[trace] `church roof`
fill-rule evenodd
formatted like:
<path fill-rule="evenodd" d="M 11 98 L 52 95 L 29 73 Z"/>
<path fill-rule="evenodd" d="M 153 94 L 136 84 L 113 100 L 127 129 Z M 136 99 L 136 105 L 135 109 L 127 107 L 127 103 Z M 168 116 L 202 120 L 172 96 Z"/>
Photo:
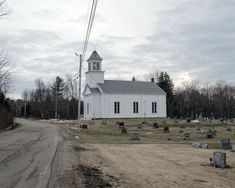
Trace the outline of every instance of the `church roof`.
<path fill-rule="evenodd" d="M 91 61 L 95 60 L 102 61 L 103 60 L 97 52 L 97 51 L 94 50 L 91 55 L 87 61 Z"/>
<path fill-rule="evenodd" d="M 150 82 L 133 81 L 129 81 L 111 80 L 105 80 L 104 83 L 98 83 L 99 86 L 104 93 L 111 94 L 155 94 L 164 95 L 166 94 L 156 83 Z"/>

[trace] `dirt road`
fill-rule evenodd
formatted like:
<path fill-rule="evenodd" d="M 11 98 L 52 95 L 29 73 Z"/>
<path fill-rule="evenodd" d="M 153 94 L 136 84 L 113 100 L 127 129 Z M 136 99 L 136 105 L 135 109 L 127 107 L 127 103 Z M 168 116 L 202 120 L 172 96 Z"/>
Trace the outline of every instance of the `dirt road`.
<path fill-rule="evenodd" d="M 75 141 L 72 138 L 61 126 L 44 122 L 31 120 L 17 119 L 16 121 L 23 126 L 12 131 L 5 132 L 0 134 L 0 188 L 7 188 L 15 187 L 24 188 L 30 188 L 35 187 L 39 188 L 43 187 L 80 187 L 80 180 L 74 171 L 74 166 L 77 165 L 77 157 L 73 151 L 73 145 Z"/>

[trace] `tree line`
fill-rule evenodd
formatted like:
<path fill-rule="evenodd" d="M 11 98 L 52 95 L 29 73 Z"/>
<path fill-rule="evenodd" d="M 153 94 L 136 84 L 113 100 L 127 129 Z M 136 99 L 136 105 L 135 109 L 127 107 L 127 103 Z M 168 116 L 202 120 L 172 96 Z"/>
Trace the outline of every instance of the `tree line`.
<path fill-rule="evenodd" d="M 10 58 L 0 49 L 0 131 L 1 129 L 5 129 L 7 128 L 13 124 L 13 117 L 14 117 L 9 104 L 10 99 L 6 98 L 6 93 L 8 92 L 10 84 L 11 77 L 12 62 Z M 0 19 L 5 16 L 9 14 L 10 12 L 6 5 L 6 0 L 0 0 Z"/>
<path fill-rule="evenodd" d="M 216 119 L 221 118 L 235 118 L 235 86 L 231 84 L 227 83 L 223 81 L 219 81 L 216 83 L 208 85 L 205 87 L 201 86 L 198 81 L 185 82 L 181 87 L 175 88 L 172 80 L 167 72 L 156 72 L 144 76 L 148 79 L 155 78 L 157 84 L 166 92 L 167 104 L 167 116 L 173 118 L 189 118 L 193 119 L 204 118 Z"/>
<path fill-rule="evenodd" d="M 18 101 L 21 105 L 20 111 L 19 115 L 23 116 L 49 119 L 47 118 L 66 119 L 76 119 L 78 113 L 77 86 L 77 82 L 70 73 L 66 77 L 66 82 L 61 76 L 57 76 L 52 83 L 45 84 L 43 80 L 39 79 L 35 79 L 35 89 L 29 90 L 25 89 L 22 95 L 23 101 Z M 81 103 L 81 113 L 83 113 L 83 103 Z"/>

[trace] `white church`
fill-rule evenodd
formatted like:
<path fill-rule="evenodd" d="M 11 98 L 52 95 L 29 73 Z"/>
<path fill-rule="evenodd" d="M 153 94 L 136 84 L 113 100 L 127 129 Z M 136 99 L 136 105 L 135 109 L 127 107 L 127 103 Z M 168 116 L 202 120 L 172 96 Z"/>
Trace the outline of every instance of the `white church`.
<path fill-rule="evenodd" d="M 87 61 L 88 63 L 88 71 L 84 74 L 86 74 L 86 83 L 85 88 L 83 92 L 84 100 L 84 119 L 89 120 L 93 119 L 108 118 L 147 118 L 166 117 L 166 94 L 156 83 L 152 82 L 133 81 L 113 80 L 104 80 L 104 71 L 102 71 L 102 59 L 99 54 L 95 50 L 93 52 Z"/>

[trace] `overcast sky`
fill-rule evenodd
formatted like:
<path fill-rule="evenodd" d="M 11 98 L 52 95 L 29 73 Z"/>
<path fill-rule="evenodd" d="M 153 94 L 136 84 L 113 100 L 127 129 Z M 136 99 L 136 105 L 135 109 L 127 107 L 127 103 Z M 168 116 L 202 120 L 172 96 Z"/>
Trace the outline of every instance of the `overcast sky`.
<path fill-rule="evenodd" d="M 93 29 L 91 35 L 87 56 L 95 49 L 103 58 L 103 68 L 106 79 L 110 79 L 119 77 L 130 80 L 134 75 L 138 78 L 150 72 L 157 71 L 167 71 L 173 79 L 176 85 L 180 85 L 184 81 L 198 80 L 202 83 L 211 83 L 221 80 L 235 83 L 235 0 L 229 0 L 105 0 L 99 0 Z M 13 13 L 0 20 L 0 47 L 16 62 L 15 66 L 11 96 L 20 97 L 22 92 L 25 88 L 30 89 L 34 87 L 34 80 L 41 77 L 46 83 L 54 79 L 57 75 L 64 76 L 69 73 L 76 75 L 78 68 L 78 60 L 73 52 L 81 52 L 87 21 L 88 12 L 92 0 L 8 0 L 8 6 Z M 85 61 L 83 72 L 88 68 Z"/>

